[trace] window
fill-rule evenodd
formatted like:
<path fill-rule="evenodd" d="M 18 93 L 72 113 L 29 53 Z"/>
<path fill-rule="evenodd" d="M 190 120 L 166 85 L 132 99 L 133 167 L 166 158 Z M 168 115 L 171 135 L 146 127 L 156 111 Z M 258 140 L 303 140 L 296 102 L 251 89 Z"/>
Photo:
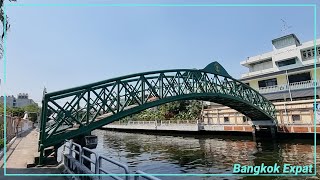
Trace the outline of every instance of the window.
<path fill-rule="evenodd" d="M 314 56 L 314 48 L 308 48 L 310 49 L 306 49 L 301 51 L 303 61 L 304 60 L 309 60 L 313 58 Z M 317 47 L 317 52 L 316 50 L 317 56 L 320 56 L 320 47 Z"/>
<path fill-rule="evenodd" d="M 224 117 L 224 123 L 229 123 L 229 117 Z"/>
<path fill-rule="evenodd" d="M 298 122 L 301 120 L 300 117 L 301 119 L 300 115 L 292 115 L 292 119 L 293 123 Z"/>
<path fill-rule="evenodd" d="M 311 80 L 310 72 L 306 72 L 306 73 L 295 74 L 291 75 L 288 76 L 289 82 L 290 83 L 305 81 Z"/>
<path fill-rule="evenodd" d="M 16 107 L 17 104 L 16 99 L 13 99 L 13 107 Z"/>
<path fill-rule="evenodd" d="M 281 67 L 291 65 L 296 63 L 296 59 L 295 58 L 291 58 L 293 59 L 290 59 L 282 61 L 278 61 L 277 63 L 278 67 Z"/>
<path fill-rule="evenodd" d="M 247 116 L 243 116 L 242 118 L 244 123 L 248 121 L 248 117 Z"/>
<path fill-rule="evenodd" d="M 275 78 L 271 79 L 270 79 L 259 81 L 258 82 L 259 88 L 264 87 L 273 86 L 277 85 L 277 79 Z"/>

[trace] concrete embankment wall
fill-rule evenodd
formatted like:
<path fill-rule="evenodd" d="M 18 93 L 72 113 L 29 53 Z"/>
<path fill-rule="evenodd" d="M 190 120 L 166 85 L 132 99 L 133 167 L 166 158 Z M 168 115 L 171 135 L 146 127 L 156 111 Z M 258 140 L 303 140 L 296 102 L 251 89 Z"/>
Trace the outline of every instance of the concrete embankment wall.
<path fill-rule="evenodd" d="M 108 129 L 118 129 L 139 130 L 143 130 L 164 131 L 187 131 L 185 132 L 192 131 L 226 131 L 247 132 L 252 132 L 252 125 L 246 124 L 248 125 L 243 125 L 221 124 L 200 124 L 196 121 L 188 121 L 184 120 L 182 121 L 161 121 L 160 123 L 156 121 L 130 121 L 127 123 L 118 123 L 120 124 L 115 123 L 104 126 L 103 127 L 103 128 Z"/>
<path fill-rule="evenodd" d="M 210 134 L 233 135 L 245 135 L 252 136 L 253 129 L 251 125 L 235 125 L 223 124 L 217 125 L 201 124 L 173 123 L 167 124 L 169 123 L 158 123 L 158 124 L 154 121 L 148 122 L 144 122 L 140 121 L 139 123 L 133 123 L 133 122 L 126 124 L 110 124 L 102 127 L 102 129 L 106 129 L 113 130 L 128 132 L 141 132 L 175 134 Z M 306 131 L 302 131 L 300 125 L 294 125 L 285 127 L 281 126 L 278 126 L 278 138 L 289 138 L 293 137 L 298 138 L 314 138 L 314 128 L 310 125 L 305 127 Z M 317 127 L 317 137 L 319 137 L 320 131 L 318 131 L 319 127 Z M 282 131 L 285 129 L 287 131 Z"/>
<path fill-rule="evenodd" d="M 103 128 L 112 129 L 123 129 L 142 130 L 151 130 L 168 131 L 198 131 L 198 125 L 196 124 L 179 124 L 163 125 L 159 125 L 157 126 L 153 124 L 134 124 L 132 125 L 108 125 L 103 127 Z"/>
<path fill-rule="evenodd" d="M 143 132 L 147 133 L 174 134 L 197 135 L 206 135 L 204 134 L 210 135 L 214 134 L 227 135 L 245 135 L 252 136 L 252 129 L 251 125 L 242 126 L 234 127 L 231 125 L 202 125 L 194 123 L 193 124 L 181 123 L 157 123 L 154 121 L 148 122 L 144 122 L 140 121 L 139 123 L 135 122 L 131 122 L 127 124 L 110 124 L 102 127 L 101 129 L 113 130 L 125 132 L 135 132 L 139 133 Z"/>

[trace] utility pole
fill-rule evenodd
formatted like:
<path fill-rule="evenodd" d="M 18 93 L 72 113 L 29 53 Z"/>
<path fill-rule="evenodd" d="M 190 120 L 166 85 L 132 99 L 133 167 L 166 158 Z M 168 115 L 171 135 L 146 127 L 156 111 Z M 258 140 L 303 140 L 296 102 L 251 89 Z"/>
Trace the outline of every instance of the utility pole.
<path fill-rule="evenodd" d="M 290 98 L 290 101 L 292 101 L 292 97 L 290 85 L 287 71 L 286 69 L 286 76 L 288 89 Z"/>
<path fill-rule="evenodd" d="M 202 99 L 201 103 L 202 101 L 202 105 L 201 116 L 201 122 L 204 123 L 204 111 L 203 113 L 204 109 L 204 104 Z"/>

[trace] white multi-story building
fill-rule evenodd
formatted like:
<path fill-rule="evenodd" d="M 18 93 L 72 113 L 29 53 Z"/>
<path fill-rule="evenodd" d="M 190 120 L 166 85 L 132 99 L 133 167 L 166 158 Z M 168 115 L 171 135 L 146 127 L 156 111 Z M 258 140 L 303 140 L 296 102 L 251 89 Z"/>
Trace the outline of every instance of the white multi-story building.
<path fill-rule="evenodd" d="M 320 89 L 320 39 L 308 41 L 301 44 L 299 40 L 293 33 L 285 36 L 272 40 L 273 50 L 269 52 L 250 57 L 240 63 L 242 65 L 248 68 L 248 72 L 243 74 L 239 80 L 249 85 L 275 104 L 277 112 L 277 117 L 278 123 L 284 125 L 288 132 L 313 132 L 314 110 L 315 85 L 316 87 L 316 101 L 320 103 L 318 88 Z M 204 110 L 203 115 L 204 123 L 210 124 L 239 125 L 243 125 L 248 124 L 248 118 L 233 109 L 219 105 L 215 105 Z M 320 119 L 315 123 L 320 124 Z"/>
<path fill-rule="evenodd" d="M 317 56 L 316 63 L 318 68 L 320 60 L 320 39 L 317 39 L 316 42 L 312 40 L 301 44 L 299 40 L 293 33 L 289 35 L 272 40 L 273 47 L 273 51 L 256 56 L 250 57 L 246 60 L 241 62 L 241 64 L 249 69 L 248 73 L 243 74 L 240 80 L 245 83 L 249 84 L 249 86 L 257 90 L 267 98 L 272 101 L 282 101 L 304 99 L 314 99 L 314 85 L 313 80 L 320 76 L 320 70 L 317 71 L 317 74 L 314 74 L 314 43 L 316 43 L 316 52 Z"/>
<path fill-rule="evenodd" d="M 19 93 L 17 97 L 17 98 L 12 95 L 13 96 L 7 96 L 6 99 L 6 105 L 9 107 L 23 107 L 31 104 L 35 104 L 35 102 L 31 99 L 28 98 L 28 94 L 26 93 Z M 0 98 L 0 103 L 4 104 L 4 98 L 2 95 Z"/>

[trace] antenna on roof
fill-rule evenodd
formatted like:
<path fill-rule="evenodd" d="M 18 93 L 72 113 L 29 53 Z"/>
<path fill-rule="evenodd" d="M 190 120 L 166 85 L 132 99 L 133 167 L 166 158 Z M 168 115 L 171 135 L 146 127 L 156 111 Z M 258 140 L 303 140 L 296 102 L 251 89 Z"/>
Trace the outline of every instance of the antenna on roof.
<path fill-rule="evenodd" d="M 287 35 L 288 33 L 288 31 L 291 27 L 292 29 L 292 26 L 288 26 L 286 21 L 282 19 L 281 20 L 283 24 L 282 28 L 281 29 L 282 35 Z"/>

